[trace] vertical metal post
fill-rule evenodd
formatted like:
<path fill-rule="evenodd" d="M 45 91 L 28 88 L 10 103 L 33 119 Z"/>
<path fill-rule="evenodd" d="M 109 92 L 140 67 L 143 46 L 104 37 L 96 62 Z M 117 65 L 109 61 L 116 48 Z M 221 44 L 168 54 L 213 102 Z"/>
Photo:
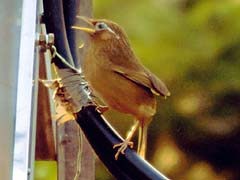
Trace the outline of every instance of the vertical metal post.
<path fill-rule="evenodd" d="M 13 162 L 12 164 L 13 157 L 14 131 L 14 124 L 16 113 L 15 111 L 16 107 L 17 80 L 18 68 L 19 42 L 20 42 L 21 18 L 21 14 L 22 0 L 11 0 L 13 1 L 5 0 L 1 0 L 0 11 L 0 20 L 1 24 L 0 29 L 0 89 L 0 179 L 7 180 L 12 178 L 12 170 Z"/>
<path fill-rule="evenodd" d="M 21 31 L 21 35 L 19 53 L 19 57 L 17 91 L 17 101 L 16 114 L 14 148 L 13 175 L 13 179 L 20 179 L 24 180 L 27 179 L 33 179 L 33 172 L 34 150 L 35 144 L 36 106 L 36 101 L 34 102 L 36 98 L 36 87 L 37 83 L 32 80 L 34 80 L 34 76 L 38 74 L 34 66 L 34 55 L 35 39 L 36 17 L 37 0 L 23 0 L 22 11 Z"/>

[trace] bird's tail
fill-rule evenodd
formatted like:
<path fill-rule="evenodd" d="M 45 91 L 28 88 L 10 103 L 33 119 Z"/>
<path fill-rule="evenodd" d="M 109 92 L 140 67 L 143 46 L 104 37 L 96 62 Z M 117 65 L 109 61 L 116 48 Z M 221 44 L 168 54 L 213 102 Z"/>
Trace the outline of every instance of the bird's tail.
<path fill-rule="evenodd" d="M 145 158 L 146 151 L 147 145 L 147 132 L 149 123 L 147 122 L 142 121 L 140 124 L 139 129 L 138 143 L 138 147 L 137 152 L 144 160 Z"/>

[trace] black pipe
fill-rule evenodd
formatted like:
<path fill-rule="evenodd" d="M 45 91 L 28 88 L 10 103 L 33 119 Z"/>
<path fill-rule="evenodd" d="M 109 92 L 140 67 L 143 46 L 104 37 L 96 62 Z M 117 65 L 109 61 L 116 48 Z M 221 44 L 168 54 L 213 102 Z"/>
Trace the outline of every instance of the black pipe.
<path fill-rule="evenodd" d="M 149 179 L 158 180 L 168 179 L 154 168 L 146 161 L 142 159 L 131 149 L 127 148 L 124 155 L 120 155 L 118 160 L 115 160 L 114 157 L 116 150 L 112 148 L 114 144 L 116 144 L 122 141 L 121 137 L 119 136 L 105 120 L 96 110 L 96 106 L 87 106 L 82 108 L 82 110 L 76 114 L 76 118 L 77 122 L 81 128 L 94 150 L 101 160 L 112 174 L 118 179 L 125 180 L 123 179 L 141 180 L 141 179 L 145 180 Z M 55 45 L 59 54 L 61 54 L 66 60 L 70 62 L 72 58 L 71 52 L 76 55 L 76 49 L 74 45 L 68 45 L 74 42 L 74 41 L 71 37 L 68 42 L 67 35 L 70 36 L 72 31 L 65 27 L 65 22 L 69 26 L 73 20 L 67 18 L 74 18 L 72 14 L 68 17 L 68 15 L 64 16 L 63 12 L 72 12 L 71 9 L 74 6 L 63 6 L 63 2 L 60 0 L 43 0 L 44 8 L 44 23 L 46 24 L 47 32 L 50 33 L 54 33 L 55 37 Z M 53 62 L 58 68 L 70 68 L 61 61 L 57 56 Z M 74 4 L 79 4 L 79 0 L 76 0 Z M 69 31 L 66 34 L 66 28 Z M 76 12 L 75 10 L 72 11 Z"/>
<path fill-rule="evenodd" d="M 167 178 L 159 172 L 144 160 L 137 155 L 136 152 L 129 148 L 127 148 L 124 155 L 121 154 L 117 160 L 115 160 L 114 156 L 117 151 L 113 149 L 113 145 L 122 142 L 122 138 L 115 132 L 107 122 L 96 110 L 96 106 L 89 106 L 83 108 L 77 115 L 77 121 L 98 156 L 105 165 L 114 176 L 118 179 L 125 180 L 125 179 L 134 180 L 162 180 Z"/>
<path fill-rule="evenodd" d="M 76 44 L 76 31 L 71 28 L 71 26 L 75 25 L 76 17 L 80 8 L 79 9 L 80 1 L 78 0 L 63 0 L 63 8 L 65 24 L 68 41 L 68 43 L 70 47 L 71 55 L 72 55 L 75 66 L 79 66 L 77 49 L 78 49 Z"/>
<path fill-rule="evenodd" d="M 44 12 L 43 17 L 43 21 L 46 25 L 47 33 L 53 33 L 55 36 L 55 43 L 54 43 L 57 49 L 58 53 L 72 65 L 72 61 L 73 63 L 72 57 L 68 43 L 67 35 L 65 25 L 63 10 L 62 0 L 43 0 Z M 68 66 L 55 58 L 54 57 L 53 63 L 59 68 L 68 68 Z"/>

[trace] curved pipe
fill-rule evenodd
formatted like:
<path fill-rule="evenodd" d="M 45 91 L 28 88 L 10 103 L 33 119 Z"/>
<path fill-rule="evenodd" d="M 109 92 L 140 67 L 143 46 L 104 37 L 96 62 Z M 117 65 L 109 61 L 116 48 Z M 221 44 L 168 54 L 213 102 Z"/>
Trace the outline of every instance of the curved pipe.
<path fill-rule="evenodd" d="M 140 158 L 134 151 L 129 148 L 127 148 L 124 155 L 120 155 L 118 160 L 115 160 L 114 157 L 116 150 L 112 148 L 114 144 L 118 143 L 122 141 L 122 139 L 96 110 L 96 106 L 84 106 L 76 115 L 76 120 L 96 153 L 111 173 L 118 179 L 123 179 L 132 180 L 136 179 L 143 180 L 151 179 L 158 180 L 162 180 L 167 179 L 164 175 L 159 172 L 154 168 L 146 161 Z M 43 0 L 44 6 L 44 22 L 46 26 L 48 33 L 54 33 L 56 38 L 55 43 L 58 53 L 62 55 L 66 60 L 70 60 L 70 64 L 72 59 L 71 51 L 73 54 L 77 54 L 74 45 L 68 45 L 74 42 L 73 38 L 67 39 L 67 35 L 71 36 L 72 31 L 69 31 L 70 30 L 64 26 L 66 21 L 69 26 L 69 22 L 73 22 L 73 18 L 75 18 L 75 15 L 67 13 L 65 18 L 63 12 L 71 12 L 76 12 L 76 8 L 78 8 L 79 0 L 71 0 L 70 6 L 63 6 L 63 2 L 60 0 Z M 53 63 L 59 68 L 68 68 L 61 60 L 56 57 Z M 67 34 L 65 29 L 68 29 L 68 32 Z"/>
<path fill-rule="evenodd" d="M 118 160 L 115 160 L 114 156 L 117 151 L 112 148 L 114 144 L 122 142 L 122 138 L 117 134 L 107 122 L 96 110 L 96 106 L 86 106 L 88 107 L 83 107 L 81 111 L 77 115 L 77 121 L 84 133 L 90 143 L 98 156 L 108 169 L 117 179 L 125 180 L 161 180 L 168 179 L 164 175 L 159 172 L 148 163 L 137 155 L 136 152 L 129 148 L 127 148 L 124 155 L 120 155 Z"/>

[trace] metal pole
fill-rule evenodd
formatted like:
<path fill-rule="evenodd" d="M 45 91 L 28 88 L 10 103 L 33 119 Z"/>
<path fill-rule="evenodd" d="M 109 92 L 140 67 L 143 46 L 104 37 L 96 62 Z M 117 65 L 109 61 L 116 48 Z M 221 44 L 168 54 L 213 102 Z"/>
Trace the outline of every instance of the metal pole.
<path fill-rule="evenodd" d="M 23 0 L 22 12 L 21 31 L 21 35 L 19 53 L 18 77 L 17 88 L 17 96 L 16 119 L 15 125 L 14 148 L 13 175 L 13 179 L 19 179 L 24 180 L 33 178 L 33 164 L 35 141 L 35 131 L 36 107 L 34 101 L 36 99 L 36 95 L 33 88 L 36 83 L 37 82 L 33 83 L 34 75 L 39 73 L 34 72 L 34 49 L 35 39 L 36 17 L 37 0 Z"/>
<path fill-rule="evenodd" d="M 1 24 L 0 29 L 0 85 L 0 179 L 7 180 L 12 178 L 13 155 L 14 133 L 14 123 L 16 114 L 15 109 L 16 111 L 17 78 L 18 70 L 18 60 L 20 39 L 21 21 L 21 12 L 22 0 L 11 0 L 13 1 L 5 0 L 1 0 L 0 13 L 0 20 Z"/>

